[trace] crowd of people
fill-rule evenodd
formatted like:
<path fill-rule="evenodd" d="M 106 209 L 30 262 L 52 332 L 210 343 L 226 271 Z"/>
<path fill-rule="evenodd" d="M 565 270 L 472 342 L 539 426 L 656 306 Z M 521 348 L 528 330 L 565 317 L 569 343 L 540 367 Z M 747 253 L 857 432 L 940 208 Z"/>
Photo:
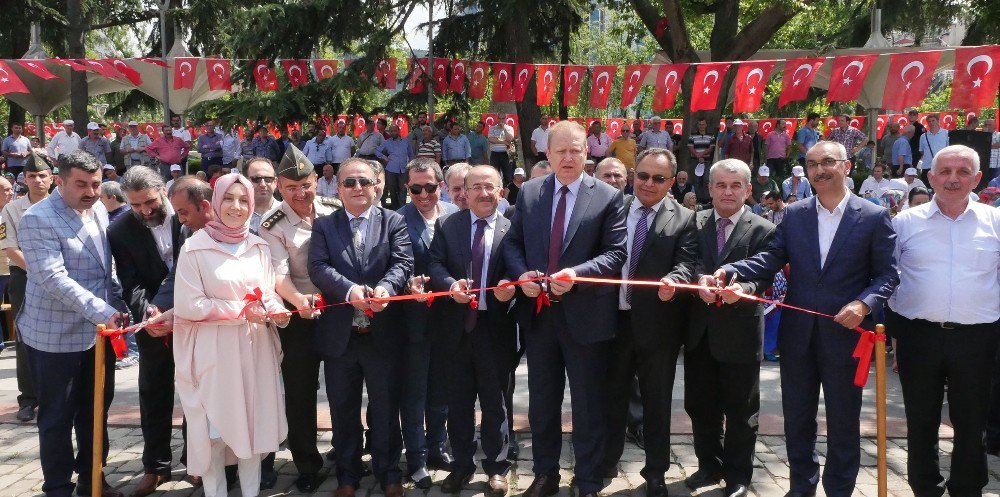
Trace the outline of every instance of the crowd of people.
<path fill-rule="evenodd" d="M 992 395 L 1000 320 L 1000 214 L 992 198 L 973 195 L 986 169 L 973 149 L 930 137 L 921 162 L 879 162 L 873 144 L 845 125 L 822 138 L 813 115 L 794 141 L 779 132 L 762 139 L 753 124 L 734 118 L 722 137 L 710 136 L 701 119 L 688 140 L 689 163 L 677 164 L 680 138 L 665 131 L 659 118 L 612 141 L 597 122 L 587 130 L 572 121 L 539 125 L 524 151 L 533 166 L 517 168 L 514 130 L 506 123 L 467 134 L 451 120 L 438 132 L 423 116 L 406 139 L 395 125 L 373 122 L 357 140 L 336 125 L 335 134 L 277 140 L 264 129 L 242 142 L 208 124 L 195 140 L 176 121 L 151 142 L 135 129 L 117 139 L 122 168 L 95 122 L 81 141 L 68 122 L 46 149 L 24 145 L 18 126 L 2 147 L 11 178 L 0 178 L 0 244 L 11 272 L 4 282 L 16 313 L 19 420 L 37 419 L 46 496 L 89 495 L 94 349 L 96 324 L 115 329 L 142 322 L 130 336 L 138 374 L 144 473 L 131 495 L 147 496 L 172 477 L 171 433 L 175 391 L 185 417 L 182 465 L 207 496 L 220 496 L 237 483 L 245 497 L 275 485 L 274 454 L 284 444 L 290 450 L 300 492 L 316 491 L 324 461 L 317 439 L 317 392 L 322 364 L 332 420 L 332 446 L 324 457 L 333 461 L 338 497 L 354 497 L 364 476 L 373 475 L 387 497 L 403 497 L 403 483 L 430 489 L 432 470 L 447 470 L 441 491 L 459 494 L 481 467 L 491 497 L 503 497 L 520 448 L 512 436 L 515 368 L 527 358 L 532 474 L 526 497 L 548 497 L 560 491 L 564 391 L 568 380 L 572 406 L 573 485 L 582 497 L 595 497 L 616 474 L 627 439 L 643 446 L 646 496 L 665 497 L 671 438 L 671 403 L 678 358 L 684 354 L 684 410 L 691 417 L 697 466 L 684 483 L 693 489 L 724 483 L 725 497 L 748 495 L 758 429 L 761 360 L 779 360 L 792 497 L 814 495 L 820 483 L 829 496 L 852 496 L 860 465 L 861 387 L 855 386 L 857 327 L 884 321 L 893 332 L 908 428 L 907 478 L 915 495 L 979 495 L 988 481 L 986 454 L 1000 451 L 1000 419 L 1000 394 Z M 936 434 L 946 393 L 955 432 L 950 479 L 940 477 Z M 827 453 L 822 473 L 816 449 L 819 389 L 826 402 Z M 764 306 L 755 295 L 835 316 L 833 320 Z M 200 151 L 203 171 L 188 176 L 184 162 L 190 149 Z M 105 412 L 113 400 L 115 361 L 108 361 Z M 847 180 L 856 166 L 872 172 L 856 191 Z M 578 277 L 621 280 L 617 285 L 579 281 Z M 697 292 L 678 289 L 677 283 L 702 285 Z M 105 482 L 103 496 L 122 495 Z M 784 160 L 793 149 L 800 151 L 797 163 Z"/>

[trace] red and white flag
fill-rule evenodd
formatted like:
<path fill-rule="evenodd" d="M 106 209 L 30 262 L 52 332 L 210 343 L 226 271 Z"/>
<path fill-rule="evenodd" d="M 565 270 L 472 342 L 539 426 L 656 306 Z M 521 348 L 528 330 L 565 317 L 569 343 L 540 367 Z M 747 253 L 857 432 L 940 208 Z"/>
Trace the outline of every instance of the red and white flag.
<path fill-rule="evenodd" d="M 206 59 L 205 62 L 209 80 L 209 86 L 210 90 L 216 91 L 220 90 L 227 91 L 232 91 L 231 74 L 231 61 L 227 59 Z"/>
<path fill-rule="evenodd" d="M 399 127 L 400 131 L 400 136 L 407 137 L 409 133 L 409 122 L 408 117 L 404 114 L 398 114 L 393 122 Z"/>
<path fill-rule="evenodd" d="M 9 66 L 6 62 L 0 60 L 0 94 L 17 93 L 30 93 L 22 81 Z"/>
<path fill-rule="evenodd" d="M 104 59 L 104 62 L 111 65 L 114 69 L 124 76 L 129 82 L 136 86 L 142 85 L 142 78 L 139 73 L 120 58 L 110 58 L 108 59 Z"/>
<path fill-rule="evenodd" d="M 312 61 L 315 76 L 317 81 L 334 77 L 338 70 L 338 60 L 315 59 Z"/>
<path fill-rule="evenodd" d="M 881 139 L 885 129 L 889 121 L 889 115 L 878 115 L 876 122 L 876 135 L 877 139 Z"/>
<path fill-rule="evenodd" d="M 684 126 L 684 119 L 678 119 L 673 121 L 673 126 L 672 135 L 679 135 L 683 134 Z"/>
<path fill-rule="evenodd" d="M 290 85 L 294 88 L 297 88 L 308 83 L 308 68 L 305 60 L 282 60 L 281 64 L 284 69 Z"/>
<path fill-rule="evenodd" d="M 516 137 L 519 133 L 519 122 L 517 114 L 507 114 L 505 121 L 505 124 L 512 127 L 514 131 Z"/>
<path fill-rule="evenodd" d="M 790 138 L 794 139 L 794 133 L 796 129 L 797 121 L 796 119 L 785 119 L 785 132 Z"/>
<path fill-rule="evenodd" d="M 117 71 L 110 65 L 101 60 L 85 59 L 80 59 L 88 68 L 97 73 L 103 77 L 111 79 L 117 79 L 124 80 L 125 78 L 122 74 Z"/>
<path fill-rule="evenodd" d="M 565 107 L 574 106 L 577 104 L 583 76 L 588 67 L 580 65 L 567 65 L 563 67 L 563 103 Z"/>
<path fill-rule="evenodd" d="M 397 60 L 393 58 L 379 60 L 376 64 L 375 71 L 375 77 L 377 86 L 384 89 L 395 89 L 397 84 L 397 75 L 396 66 Z"/>
<path fill-rule="evenodd" d="M 723 81 L 730 64 L 728 61 L 723 63 L 715 63 L 697 64 L 696 69 L 690 102 L 690 111 L 707 110 L 716 109 Z"/>
<path fill-rule="evenodd" d="M 923 101 L 931 83 L 934 72 L 942 52 L 937 51 L 891 54 L 889 67 L 881 107 L 885 109 L 900 110 L 913 106 L 919 106 Z"/>
<path fill-rule="evenodd" d="M 506 102 L 513 101 L 514 96 L 513 91 L 513 78 L 514 64 L 504 63 L 492 63 L 493 77 L 493 102 Z"/>
<path fill-rule="evenodd" d="M 515 76 L 513 82 L 513 92 L 514 100 L 518 102 L 523 101 L 525 95 L 530 81 L 535 71 L 534 64 L 526 63 L 518 63 L 515 67 Z"/>
<path fill-rule="evenodd" d="M 641 88 L 646 77 L 651 68 L 650 64 L 638 64 L 636 65 L 628 65 L 625 67 L 624 78 L 622 85 L 622 94 L 621 109 L 626 108 L 632 104 Z"/>
<path fill-rule="evenodd" d="M 420 59 L 408 59 L 409 84 L 410 92 L 412 94 L 419 94 L 425 92 L 424 82 L 427 64 L 427 58 L 422 58 Z"/>
<path fill-rule="evenodd" d="M 674 106 L 680 89 L 681 82 L 688 68 L 688 64 L 672 64 L 668 65 L 660 65 L 657 72 L 654 96 L 652 107 L 654 112 L 661 112 Z"/>
<path fill-rule="evenodd" d="M 355 137 L 364 132 L 366 128 L 365 119 L 365 115 L 358 114 L 353 117 L 353 133 Z M 333 131 L 336 133 L 337 128 L 342 122 L 345 126 L 345 130 L 346 130 L 348 115 L 339 115 L 335 124 Z"/>
<path fill-rule="evenodd" d="M 739 63 L 735 82 L 733 112 L 753 112 L 758 110 L 772 70 L 776 63 L 775 61 L 755 61 Z"/>
<path fill-rule="evenodd" d="M 193 89 L 197 66 L 198 62 L 198 58 L 188 57 L 174 59 L 173 89 Z"/>
<path fill-rule="evenodd" d="M 453 93 L 462 93 L 465 89 L 466 75 L 468 64 L 467 60 L 461 59 L 456 59 L 451 62 L 450 89 Z"/>
<path fill-rule="evenodd" d="M 613 80 L 616 74 L 617 66 L 611 65 L 601 65 L 599 66 L 594 66 L 592 72 L 592 81 L 590 91 L 590 96 L 589 107 L 596 109 L 606 109 L 611 91 Z"/>
<path fill-rule="evenodd" d="M 777 123 L 777 119 L 761 119 L 757 121 L 758 123 L 758 131 L 762 138 L 766 138 L 771 132 L 775 130 Z"/>
<path fill-rule="evenodd" d="M 832 130 L 838 128 L 838 118 L 835 116 L 831 116 L 823 119 L 823 136 L 828 137 Z"/>
<path fill-rule="evenodd" d="M 620 118 L 609 118 L 606 131 L 610 138 L 614 139 L 618 138 L 621 134 L 624 119 Z"/>
<path fill-rule="evenodd" d="M 70 67 L 72 70 L 80 72 L 86 72 L 91 70 L 87 66 L 80 63 L 71 59 L 57 58 L 49 58 L 48 61 L 58 63 Z"/>
<path fill-rule="evenodd" d="M 1000 81 L 1000 68 L 994 72 L 994 66 L 1000 64 L 1000 45 L 976 47 L 960 47 L 956 49 L 953 81 L 950 104 L 950 108 L 973 109 L 991 107 L 997 92 Z"/>
<path fill-rule="evenodd" d="M 52 79 L 63 79 L 52 73 L 47 67 L 44 61 L 40 60 L 17 60 L 16 62 L 22 67 L 38 77 L 45 80 Z"/>
<path fill-rule="evenodd" d="M 865 122 L 865 116 L 853 116 L 849 121 L 849 126 L 856 129 L 861 130 Z"/>
<path fill-rule="evenodd" d="M 490 128 L 496 124 L 498 117 L 498 115 L 494 113 L 488 113 L 486 114 L 482 114 L 481 118 L 485 125 L 484 127 L 483 134 L 486 135 L 488 134 Z"/>
<path fill-rule="evenodd" d="M 471 63 L 471 78 L 469 88 L 469 98 L 479 99 L 484 98 L 487 85 L 487 75 L 489 68 L 488 62 L 476 61 Z"/>
<path fill-rule="evenodd" d="M 537 72 L 536 81 L 536 103 L 540 106 L 546 106 L 551 104 L 556 88 L 556 80 L 558 76 L 559 65 L 536 65 Z"/>
<path fill-rule="evenodd" d="M 867 54 L 869 55 L 839 56 L 834 58 L 829 88 L 827 94 L 827 103 L 836 102 L 851 102 L 857 100 L 867 77 L 878 56 L 877 54 Z"/>
<path fill-rule="evenodd" d="M 957 130 L 957 122 L 958 112 L 940 112 L 940 121 L 941 127 L 949 131 Z"/>
<path fill-rule="evenodd" d="M 263 59 L 261 59 L 256 61 L 253 71 L 254 78 L 255 78 L 258 90 L 264 92 L 275 91 L 278 89 L 278 85 L 276 73 L 272 67 L 270 67 L 268 61 Z"/>
<path fill-rule="evenodd" d="M 433 66 L 433 77 L 435 84 L 435 92 L 439 94 L 444 94 L 450 91 L 450 81 L 448 73 L 449 60 L 441 58 L 435 58 Z"/>
<path fill-rule="evenodd" d="M 786 63 L 783 75 L 783 84 L 782 91 L 779 97 L 778 107 L 782 107 L 792 102 L 803 100 L 808 96 L 808 91 L 817 72 L 825 61 L 825 57 L 817 57 L 815 58 L 804 58 L 790 59 Z"/>
<path fill-rule="evenodd" d="M 157 58 L 139 58 L 140 61 L 159 66 L 165 68 L 171 68 L 164 60 Z"/>

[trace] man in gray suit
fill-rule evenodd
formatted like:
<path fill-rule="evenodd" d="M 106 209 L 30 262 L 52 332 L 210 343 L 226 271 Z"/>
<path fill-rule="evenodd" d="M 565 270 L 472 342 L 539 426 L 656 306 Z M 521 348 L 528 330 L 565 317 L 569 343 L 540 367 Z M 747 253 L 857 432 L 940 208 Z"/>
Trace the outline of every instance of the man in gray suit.
<path fill-rule="evenodd" d="M 113 271 L 110 247 L 105 233 L 108 226 L 107 212 L 100 201 L 101 167 L 94 156 L 84 151 L 76 151 L 60 157 L 56 191 L 25 213 L 19 225 L 19 241 L 26 259 L 28 277 L 25 302 L 17 320 L 17 326 L 29 357 L 39 405 L 38 424 L 41 463 L 44 480 L 42 489 L 47 497 L 68 497 L 74 488 L 71 478 L 74 471 L 80 475 L 76 489 L 77 495 L 90 495 L 93 402 L 96 325 L 103 324 L 113 329 L 121 324 L 125 305 L 121 297 L 121 288 Z M 106 375 L 105 415 L 113 397 L 114 361 L 108 360 Z M 102 494 L 109 497 L 122 496 L 105 483 Z M 75 427 L 78 453 L 74 454 L 71 433 Z M 105 429 L 104 458 L 108 450 L 107 433 Z"/>

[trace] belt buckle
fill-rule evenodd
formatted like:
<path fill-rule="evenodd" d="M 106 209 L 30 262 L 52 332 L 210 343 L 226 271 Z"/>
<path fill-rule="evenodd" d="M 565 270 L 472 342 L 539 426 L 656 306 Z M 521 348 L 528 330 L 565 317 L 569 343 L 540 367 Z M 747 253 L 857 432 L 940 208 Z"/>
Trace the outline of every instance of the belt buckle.
<path fill-rule="evenodd" d="M 355 334 L 360 335 L 364 335 L 369 333 L 370 332 L 370 328 L 369 326 L 365 326 L 363 327 L 352 327 Z"/>
<path fill-rule="evenodd" d="M 945 329 L 952 330 L 956 328 L 957 324 L 952 322 L 941 322 L 937 324 L 943 329 Z"/>

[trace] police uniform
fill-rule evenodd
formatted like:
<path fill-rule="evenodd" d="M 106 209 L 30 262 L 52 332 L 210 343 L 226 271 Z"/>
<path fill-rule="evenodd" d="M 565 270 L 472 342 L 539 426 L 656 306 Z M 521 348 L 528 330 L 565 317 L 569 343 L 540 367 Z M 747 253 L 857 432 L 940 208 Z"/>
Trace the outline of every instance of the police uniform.
<path fill-rule="evenodd" d="M 20 249 L 17 239 L 17 227 L 21 219 L 27 210 L 32 204 L 29 193 L 22 197 L 9 202 L 0 213 L 0 249 Z M 20 393 L 17 400 L 20 408 L 37 406 L 37 400 L 26 353 L 21 353 L 20 340 L 17 340 L 18 350 L 16 357 L 16 368 L 18 389 Z M 15 317 L 22 307 L 26 288 L 27 277 L 25 269 L 17 266 L 8 260 L 10 277 L 7 289 L 11 304 L 11 311 Z M 24 173 L 47 171 L 52 170 L 49 160 L 41 154 L 32 154 L 24 166 Z"/>
<path fill-rule="evenodd" d="M 313 343 L 315 321 L 302 318 L 295 312 L 286 328 L 278 330 L 284 356 L 281 365 L 285 394 L 286 414 L 289 428 L 288 443 L 294 462 L 300 475 L 315 474 L 323 467 L 323 459 L 317 450 L 317 395 L 320 360 Z M 263 215 L 259 234 L 269 245 L 276 276 L 284 276 L 290 279 L 297 291 L 306 295 L 315 295 L 318 291 L 308 277 L 308 255 L 312 224 L 299 215 L 283 200 Z M 295 146 L 289 146 L 278 167 L 277 175 L 290 180 L 302 180 L 314 173 L 314 166 Z M 342 206 L 340 199 L 317 196 L 313 202 L 316 218 L 331 214 Z M 290 310 L 295 306 L 287 305 Z"/>

